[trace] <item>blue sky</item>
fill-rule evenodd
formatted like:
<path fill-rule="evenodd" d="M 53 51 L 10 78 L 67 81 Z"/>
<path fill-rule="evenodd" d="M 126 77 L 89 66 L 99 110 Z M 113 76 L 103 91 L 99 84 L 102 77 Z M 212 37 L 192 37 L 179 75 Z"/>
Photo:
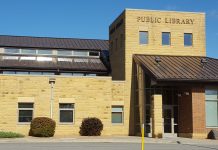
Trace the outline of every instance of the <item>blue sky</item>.
<path fill-rule="evenodd" d="M 207 56 L 218 58 L 218 0 L 0 0 L 0 35 L 18 35 L 37 36 L 60 37 L 87 38 L 104 39 L 108 39 L 108 27 L 111 22 L 126 8 L 147 9 L 168 10 L 189 11 L 206 12 L 206 28 Z"/>

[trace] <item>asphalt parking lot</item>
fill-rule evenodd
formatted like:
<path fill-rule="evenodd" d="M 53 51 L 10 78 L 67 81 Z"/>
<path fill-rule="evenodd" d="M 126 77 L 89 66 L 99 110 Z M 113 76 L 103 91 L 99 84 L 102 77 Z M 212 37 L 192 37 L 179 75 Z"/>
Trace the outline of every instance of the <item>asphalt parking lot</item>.
<path fill-rule="evenodd" d="M 141 150 L 141 145 L 138 143 L 80 143 L 82 142 L 78 143 L 72 142 L 74 143 L 67 143 L 63 142 L 57 143 L 58 142 L 54 143 L 0 143 L 0 150 Z M 218 145 L 200 145 L 180 144 L 163 144 L 147 143 L 149 144 L 145 144 L 145 150 L 218 150 Z"/>

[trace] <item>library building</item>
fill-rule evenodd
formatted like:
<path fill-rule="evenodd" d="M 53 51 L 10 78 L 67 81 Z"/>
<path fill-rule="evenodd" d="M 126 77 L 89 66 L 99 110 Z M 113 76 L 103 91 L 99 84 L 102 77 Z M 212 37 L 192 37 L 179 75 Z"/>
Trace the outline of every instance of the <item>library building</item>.
<path fill-rule="evenodd" d="M 98 117 L 104 125 L 102 135 L 110 136 L 114 135 L 131 136 L 138 136 L 142 134 L 141 125 L 145 126 L 144 135 L 152 138 L 173 137 L 206 138 L 211 130 L 218 130 L 218 59 L 206 56 L 205 12 L 188 12 L 170 11 L 126 9 L 110 24 L 108 31 L 109 40 L 65 38 L 18 36 L 0 35 L 0 131 L 12 131 L 28 135 L 31 120 L 36 117 L 49 117 L 56 121 L 55 135 L 68 136 L 79 136 L 79 129 L 83 119 L 89 117 Z"/>

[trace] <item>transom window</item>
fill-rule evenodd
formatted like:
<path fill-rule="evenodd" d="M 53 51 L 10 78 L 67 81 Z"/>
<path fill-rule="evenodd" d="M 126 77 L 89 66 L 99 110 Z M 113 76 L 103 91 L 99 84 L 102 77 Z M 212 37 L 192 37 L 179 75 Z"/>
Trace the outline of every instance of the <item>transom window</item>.
<path fill-rule="evenodd" d="M 16 54 L 33 55 L 49 55 L 66 56 L 77 56 L 82 57 L 80 56 L 84 57 L 85 55 L 85 57 L 89 56 L 98 57 L 100 56 L 100 52 L 96 50 L 97 51 L 92 50 L 94 51 L 85 50 L 55 50 L 47 49 L 49 50 L 43 49 L 28 49 L 12 48 L 4 48 L 4 53 L 9 54 Z M 55 52 L 57 51 L 57 53 Z"/>
<path fill-rule="evenodd" d="M 87 51 L 73 51 L 73 55 L 76 56 L 89 56 L 89 52 Z"/>
<path fill-rule="evenodd" d="M 206 126 L 209 127 L 218 127 L 218 88 L 208 88 L 205 90 L 206 102 Z"/>
<path fill-rule="evenodd" d="M 162 32 L 162 45 L 170 45 L 171 41 L 170 42 L 171 38 L 170 40 L 171 36 L 170 38 L 170 32 Z"/>
<path fill-rule="evenodd" d="M 192 46 L 193 44 L 193 37 L 192 33 L 184 33 L 184 46 Z"/>
<path fill-rule="evenodd" d="M 52 55 L 53 51 L 52 53 L 52 50 L 38 50 L 38 54 L 47 55 Z"/>
<path fill-rule="evenodd" d="M 123 106 L 112 106 L 112 123 L 115 124 L 122 124 L 123 122 Z"/>
<path fill-rule="evenodd" d="M 140 31 L 139 34 L 139 43 L 142 44 L 148 44 L 148 31 Z"/>
<path fill-rule="evenodd" d="M 30 49 L 21 49 L 21 54 L 36 54 L 38 52 L 36 50 Z"/>
<path fill-rule="evenodd" d="M 58 50 L 57 53 L 58 55 L 63 56 L 71 56 L 72 55 L 72 51 L 68 50 Z"/>
<path fill-rule="evenodd" d="M 74 121 L 74 104 L 70 103 L 60 103 L 59 106 L 60 116 L 60 120 L 58 120 L 62 123 L 73 123 Z"/>
<path fill-rule="evenodd" d="M 33 107 L 34 109 L 33 103 L 18 103 L 18 122 L 24 123 L 25 122 L 31 122 L 33 118 Z"/>
<path fill-rule="evenodd" d="M 5 48 L 5 53 L 16 54 L 20 53 L 20 50 L 19 49 L 11 48 Z"/>

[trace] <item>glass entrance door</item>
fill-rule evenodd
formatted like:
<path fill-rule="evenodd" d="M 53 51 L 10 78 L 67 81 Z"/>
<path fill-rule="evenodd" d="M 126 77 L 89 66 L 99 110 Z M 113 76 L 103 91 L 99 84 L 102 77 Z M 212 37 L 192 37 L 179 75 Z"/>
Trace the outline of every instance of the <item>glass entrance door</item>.
<path fill-rule="evenodd" d="M 174 105 L 164 105 L 163 108 L 163 130 L 164 136 L 176 136 L 177 130 L 177 125 L 178 127 L 177 120 L 177 114 L 176 112 L 178 111 L 174 110 L 174 109 L 178 108 L 173 106 Z"/>
<path fill-rule="evenodd" d="M 172 109 L 168 108 L 167 108 L 163 110 L 163 114 L 164 128 L 164 133 L 172 133 Z"/>

